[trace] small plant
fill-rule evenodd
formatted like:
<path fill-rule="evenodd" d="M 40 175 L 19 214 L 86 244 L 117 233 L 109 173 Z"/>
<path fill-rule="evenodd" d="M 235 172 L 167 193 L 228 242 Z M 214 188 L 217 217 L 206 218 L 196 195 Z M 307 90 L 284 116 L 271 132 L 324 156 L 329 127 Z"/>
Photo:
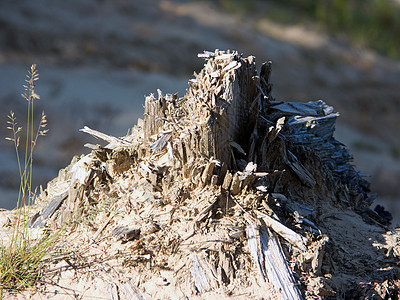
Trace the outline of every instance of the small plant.
<path fill-rule="evenodd" d="M 40 78 L 35 65 L 32 65 L 28 73 L 24 92 L 22 96 L 27 102 L 27 121 L 26 130 L 24 134 L 24 153 L 21 160 L 20 152 L 22 127 L 18 127 L 14 113 L 11 111 L 8 117 L 8 128 L 12 133 L 12 137 L 5 138 L 13 142 L 16 153 L 20 179 L 20 184 L 16 212 L 16 222 L 13 228 L 11 238 L 7 245 L 0 244 L 0 296 L 4 290 L 12 290 L 16 291 L 25 289 L 34 284 L 41 275 L 40 263 L 52 244 L 56 241 L 57 234 L 47 235 L 38 240 L 34 241 L 30 240 L 28 229 L 29 213 L 30 206 L 33 202 L 34 192 L 32 192 L 32 181 L 33 153 L 38 137 L 47 133 L 47 123 L 46 116 L 43 112 L 37 129 L 34 128 L 34 102 L 40 98 L 35 91 L 35 82 Z"/>

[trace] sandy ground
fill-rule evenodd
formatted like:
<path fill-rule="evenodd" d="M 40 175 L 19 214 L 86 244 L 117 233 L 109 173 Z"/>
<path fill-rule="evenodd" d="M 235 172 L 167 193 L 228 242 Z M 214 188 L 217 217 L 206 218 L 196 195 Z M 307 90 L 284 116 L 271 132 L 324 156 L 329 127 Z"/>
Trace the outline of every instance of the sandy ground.
<path fill-rule="evenodd" d="M 195 56 L 204 50 L 223 49 L 237 49 L 246 55 L 255 54 L 260 65 L 263 60 L 273 60 L 273 93 L 277 99 L 300 101 L 322 99 L 342 113 L 337 123 L 337 138 L 347 144 L 355 158 L 354 162 L 362 173 L 371 174 L 372 189 L 380 194 L 376 202 L 384 203 L 393 213 L 396 222 L 400 223 L 400 193 L 397 183 L 400 178 L 399 138 L 400 122 L 397 117 L 400 106 L 400 89 L 397 82 L 400 75 L 400 62 L 387 60 L 374 54 L 337 43 L 328 37 L 297 27 L 286 27 L 256 18 L 238 18 L 227 14 L 208 2 L 151 0 L 144 3 L 132 1 L 82 1 L 72 0 L 67 2 L 35 3 L 28 1 L 4 1 L 0 5 L 0 117 L 5 123 L 0 129 L 0 163 L 1 207 L 12 208 L 15 204 L 18 176 L 12 147 L 2 139 L 8 134 L 5 128 L 6 116 L 11 109 L 15 111 L 22 125 L 24 118 L 25 104 L 19 96 L 27 68 L 37 62 L 40 75 L 38 92 L 41 96 L 35 112 L 43 110 L 48 114 L 50 134 L 39 141 L 35 161 L 35 184 L 43 184 L 56 175 L 60 167 L 66 166 L 75 154 L 88 153 L 82 146 L 93 138 L 77 131 L 85 125 L 115 135 L 124 135 L 143 112 L 144 96 L 159 89 L 166 93 L 183 94 L 193 70 L 200 70 L 203 62 Z"/>

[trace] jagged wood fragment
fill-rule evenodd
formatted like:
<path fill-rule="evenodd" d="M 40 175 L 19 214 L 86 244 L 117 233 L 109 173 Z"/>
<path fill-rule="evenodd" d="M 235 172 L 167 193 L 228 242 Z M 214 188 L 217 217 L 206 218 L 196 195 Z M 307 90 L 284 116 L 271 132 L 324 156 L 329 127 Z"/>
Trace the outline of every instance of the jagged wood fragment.
<path fill-rule="evenodd" d="M 119 148 L 117 147 L 131 146 L 132 144 L 123 140 L 123 139 L 118 138 L 100 132 L 89 128 L 88 126 L 84 126 L 84 128 L 79 130 L 81 131 L 89 134 L 97 138 L 99 138 L 108 142 L 110 143 L 104 148 L 112 149 Z"/>
<path fill-rule="evenodd" d="M 240 188 L 241 182 L 239 178 L 238 172 L 236 172 L 233 177 L 230 189 L 232 195 L 236 195 L 240 192 Z"/>
<path fill-rule="evenodd" d="M 231 184 L 232 178 L 233 177 L 231 173 L 228 171 L 225 176 L 224 179 L 222 186 L 223 189 L 227 190 L 229 189 Z"/>
<path fill-rule="evenodd" d="M 303 165 L 291 151 L 287 151 L 289 157 L 288 158 L 287 163 L 290 167 L 291 169 L 305 185 L 308 185 L 309 187 L 313 187 L 317 184 L 313 176 Z"/>
<path fill-rule="evenodd" d="M 72 166 L 71 171 L 71 176 L 70 185 L 68 193 L 68 198 L 66 201 L 65 209 L 63 210 L 61 218 L 62 222 L 70 221 L 72 216 L 76 213 L 81 205 L 81 201 L 85 191 L 87 187 L 99 174 L 95 169 L 95 165 L 98 160 L 94 158 L 89 154 L 82 158 Z"/>
<path fill-rule="evenodd" d="M 306 238 L 295 232 L 278 221 L 274 219 L 269 216 L 258 211 L 256 211 L 256 213 L 265 223 L 265 225 L 269 227 L 291 244 L 297 247 L 302 250 L 306 250 L 307 241 L 308 243 L 307 238 Z"/>
<path fill-rule="evenodd" d="M 97 159 L 93 158 L 90 154 L 88 154 L 76 162 L 72 167 L 70 173 L 71 171 L 71 187 L 75 182 L 79 182 L 81 185 L 85 185 L 88 183 L 92 169 L 93 165 L 96 163 Z"/>
<path fill-rule="evenodd" d="M 246 235 L 248 243 L 248 246 L 251 254 L 259 272 L 264 281 L 267 276 L 265 268 L 264 257 L 261 251 L 261 249 L 259 239 L 259 234 L 257 229 L 257 225 L 255 222 L 249 221 L 246 227 Z"/>
<path fill-rule="evenodd" d="M 111 231 L 111 235 L 118 241 L 119 240 L 123 240 L 121 241 L 126 242 L 134 239 L 138 239 L 140 235 L 141 230 L 138 228 L 130 228 L 126 226 L 118 226 Z"/>
<path fill-rule="evenodd" d="M 217 276 L 210 263 L 206 259 L 203 254 L 202 256 L 192 255 L 192 264 L 190 269 L 194 282 L 195 286 L 199 293 L 203 293 L 211 290 L 218 287 L 218 281 Z"/>
<path fill-rule="evenodd" d="M 275 127 L 271 128 L 271 130 L 269 134 L 268 135 L 268 143 L 271 144 L 280 133 L 285 122 L 286 117 L 280 117 L 276 122 Z"/>
<path fill-rule="evenodd" d="M 207 51 L 203 51 L 203 53 L 199 53 L 198 52 L 197 57 L 202 58 L 208 58 L 213 57 L 215 56 L 215 52 Z"/>
<path fill-rule="evenodd" d="M 216 165 L 216 162 L 214 161 L 212 161 L 208 163 L 204 170 L 201 178 L 204 185 L 209 183 L 211 178 L 213 174 L 214 169 Z"/>
<path fill-rule="evenodd" d="M 158 133 L 164 122 L 163 119 L 165 116 L 166 104 L 165 100 L 161 95 L 156 99 L 152 93 L 150 96 L 146 97 L 145 103 L 144 136 L 146 140 L 151 136 Z"/>
<path fill-rule="evenodd" d="M 230 146 L 236 149 L 240 154 L 245 155 L 246 155 L 246 153 L 243 149 L 242 146 L 237 143 L 233 141 L 231 141 L 230 144 Z"/>
<path fill-rule="evenodd" d="M 333 109 L 332 107 L 325 104 L 322 100 L 315 101 L 306 103 L 292 102 L 286 102 L 270 107 L 274 110 L 278 110 L 286 115 L 303 116 L 316 116 L 314 117 L 323 116 L 332 113 Z"/>
<path fill-rule="evenodd" d="M 235 270 L 232 263 L 231 257 L 223 248 L 219 251 L 218 256 L 219 258 L 217 272 L 218 278 L 220 285 L 224 284 L 228 284 L 232 281 L 233 281 L 235 273 Z"/>
<path fill-rule="evenodd" d="M 55 196 L 48 206 L 38 215 L 30 220 L 29 227 L 34 228 L 40 227 L 44 227 L 46 224 L 46 222 L 54 213 L 61 205 L 63 201 L 67 198 L 69 190 L 69 187 L 68 189 Z"/>
<path fill-rule="evenodd" d="M 302 299 L 300 292 L 297 287 L 292 273 L 287 264 L 285 256 L 280 246 L 277 238 L 268 230 L 264 228 L 259 228 L 255 222 L 248 222 L 246 230 L 249 248 L 253 259 L 258 269 L 260 276 L 265 282 L 267 278 L 272 283 L 277 293 L 279 293 L 281 299 L 290 299 L 297 300 Z"/>
<path fill-rule="evenodd" d="M 119 292 L 118 289 L 118 285 L 115 283 L 110 283 L 108 286 L 108 290 L 110 298 L 110 300 L 119 300 L 120 298 Z"/>
<path fill-rule="evenodd" d="M 209 213 L 212 209 L 216 203 L 218 199 L 219 198 L 216 197 L 206 204 L 209 204 L 204 208 L 201 211 L 198 215 L 196 219 L 196 223 L 201 222 L 206 219 L 209 214 Z"/>
<path fill-rule="evenodd" d="M 149 151 L 156 152 L 158 152 L 162 150 L 167 144 L 171 136 L 171 132 L 167 132 L 167 133 L 162 134 L 162 136 L 155 142 L 151 145 Z"/>
<path fill-rule="evenodd" d="M 115 216 L 115 213 L 108 217 L 108 218 L 96 232 L 91 240 L 92 243 L 96 243 L 98 238 L 109 223 Z"/>

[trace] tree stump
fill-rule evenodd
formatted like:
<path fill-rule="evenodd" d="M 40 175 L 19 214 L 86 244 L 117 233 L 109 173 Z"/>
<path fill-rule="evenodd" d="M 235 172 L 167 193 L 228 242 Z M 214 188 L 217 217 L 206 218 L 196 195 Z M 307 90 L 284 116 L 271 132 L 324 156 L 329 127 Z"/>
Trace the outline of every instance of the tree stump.
<path fill-rule="evenodd" d="M 179 101 L 171 95 L 162 96 L 161 91 L 156 99 L 153 94 L 146 98 L 144 128 L 145 138 L 149 139 L 152 135 L 157 134 L 163 126 L 172 128 L 179 121 L 173 118 L 183 118 L 191 125 L 190 132 L 191 138 L 183 141 L 189 156 L 199 156 L 212 157 L 226 163 L 229 168 L 233 168 L 236 163 L 233 159 L 232 155 L 236 148 L 231 145 L 242 140 L 245 133 L 243 129 L 248 127 L 250 107 L 257 92 L 257 76 L 254 57 L 243 58 L 235 52 L 231 53 L 208 52 L 199 56 L 208 59 L 200 74 L 195 74 L 195 78 L 189 81 L 189 88 L 185 97 Z M 177 116 L 170 116 L 172 111 Z"/>

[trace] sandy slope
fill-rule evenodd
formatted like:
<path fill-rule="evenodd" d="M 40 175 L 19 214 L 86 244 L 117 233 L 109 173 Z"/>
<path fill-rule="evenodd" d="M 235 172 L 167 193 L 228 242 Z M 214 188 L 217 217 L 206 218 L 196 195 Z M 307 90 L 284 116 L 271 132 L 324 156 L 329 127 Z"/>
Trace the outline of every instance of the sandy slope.
<path fill-rule="evenodd" d="M 236 49 L 247 55 L 253 54 L 260 60 L 272 60 L 274 64 L 273 74 L 274 94 L 277 99 L 305 101 L 322 98 L 342 113 L 339 122 L 338 138 L 347 144 L 356 158 L 355 162 L 362 173 L 372 174 L 372 186 L 394 210 L 399 200 L 400 161 L 396 155 L 400 148 L 398 110 L 400 106 L 398 79 L 400 75 L 400 62 L 383 59 L 373 54 L 352 49 L 334 42 L 327 37 L 295 27 L 287 28 L 266 21 L 251 19 L 241 20 L 226 14 L 208 2 L 160 1 L 133 2 L 125 1 L 84 1 L 71 0 L 66 2 L 3 1 L 0 5 L 0 116 L 3 121 L 11 108 L 22 122 L 23 101 L 17 102 L 26 69 L 32 63 L 37 63 L 41 77 L 38 90 L 42 97 L 37 111 L 44 109 L 48 115 L 51 134 L 40 142 L 37 151 L 36 183 L 42 183 L 55 176 L 59 168 L 66 165 L 73 155 L 85 152 L 82 145 L 90 139 L 77 130 L 86 124 L 101 131 L 122 136 L 142 112 L 143 96 L 159 88 L 166 92 L 182 94 L 193 69 L 200 70 L 202 61 L 195 58 L 195 54 L 206 49 Z M 2 138 L 0 178 L 1 188 L 4 192 L 0 206 L 11 208 L 15 198 L 10 196 L 10 188 L 15 190 L 17 176 L 10 145 L 5 144 Z M 7 135 L 3 125 L 0 130 L 2 136 Z"/>

